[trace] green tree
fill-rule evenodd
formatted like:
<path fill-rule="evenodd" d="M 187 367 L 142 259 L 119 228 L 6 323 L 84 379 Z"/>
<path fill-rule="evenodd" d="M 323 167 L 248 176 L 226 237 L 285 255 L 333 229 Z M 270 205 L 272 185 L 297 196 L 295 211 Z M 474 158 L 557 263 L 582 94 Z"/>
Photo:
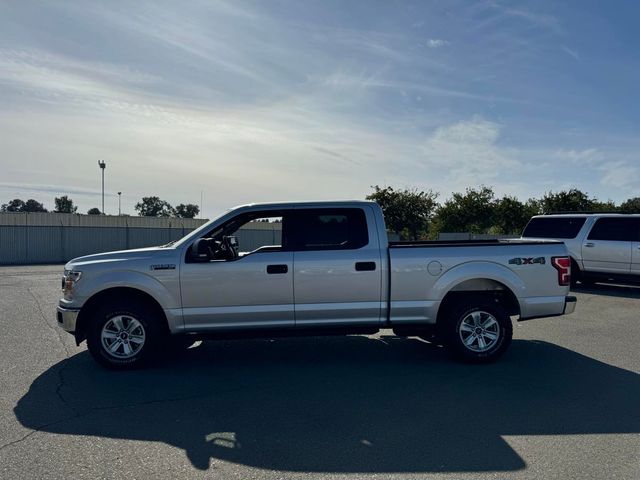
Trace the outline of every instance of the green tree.
<path fill-rule="evenodd" d="M 6 204 L 2 204 L 0 207 L 0 211 L 5 212 L 21 212 L 24 207 L 25 203 L 23 200 L 19 199 L 13 199 Z"/>
<path fill-rule="evenodd" d="M 620 205 L 620 211 L 626 213 L 640 213 L 640 197 L 635 197 L 627 200 Z"/>
<path fill-rule="evenodd" d="M 544 213 L 561 212 L 586 211 L 594 211 L 598 206 L 602 204 L 595 199 L 589 197 L 588 194 L 577 189 L 571 189 L 567 191 L 560 191 L 556 193 L 550 192 L 545 193 L 540 200 L 541 211 Z"/>
<path fill-rule="evenodd" d="M 24 212 L 48 212 L 48 211 L 44 206 L 43 204 L 33 199 L 28 199 L 24 204 L 21 211 Z"/>
<path fill-rule="evenodd" d="M 407 239 L 416 240 L 426 235 L 429 227 L 429 222 L 437 205 L 437 193 L 430 190 L 424 191 L 413 189 L 396 190 L 389 186 L 382 188 L 376 185 L 373 193 L 369 194 L 365 199 L 377 202 L 383 211 L 387 227 L 391 231 Z"/>
<path fill-rule="evenodd" d="M 75 213 L 77 210 L 77 206 L 74 207 L 73 200 L 66 195 L 55 198 L 55 207 L 54 212 L 59 213 Z"/>
<path fill-rule="evenodd" d="M 479 189 L 467 188 L 465 193 L 454 193 L 451 199 L 447 201 L 437 209 L 436 214 L 437 232 L 458 232 L 485 233 L 492 227 L 494 218 L 494 192 L 490 187 L 482 186 Z"/>
<path fill-rule="evenodd" d="M 100 215 L 101 213 L 100 209 L 96 207 L 92 207 L 94 208 L 89 209 L 87 213 L 89 215 Z"/>
<path fill-rule="evenodd" d="M 619 207 L 615 203 L 615 202 L 611 200 L 603 201 L 595 200 L 594 198 L 592 206 L 592 212 L 619 212 Z"/>
<path fill-rule="evenodd" d="M 531 199 L 524 203 L 520 202 L 516 197 L 510 196 L 506 196 L 495 201 L 493 207 L 493 226 L 490 233 L 501 234 L 520 234 L 531 217 L 539 213 L 539 206 L 537 200 Z"/>
<path fill-rule="evenodd" d="M 150 197 L 143 197 L 141 201 L 136 204 L 134 208 L 137 211 L 139 216 L 162 217 L 168 217 L 172 215 L 173 210 L 170 204 L 156 196 L 152 196 Z"/>
<path fill-rule="evenodd" d="M 181 218 L 194 218 L 198 215 L 199 211 L 199 206 L 192 204 L 180 204 L 174 208 L 174 216 Z"/>

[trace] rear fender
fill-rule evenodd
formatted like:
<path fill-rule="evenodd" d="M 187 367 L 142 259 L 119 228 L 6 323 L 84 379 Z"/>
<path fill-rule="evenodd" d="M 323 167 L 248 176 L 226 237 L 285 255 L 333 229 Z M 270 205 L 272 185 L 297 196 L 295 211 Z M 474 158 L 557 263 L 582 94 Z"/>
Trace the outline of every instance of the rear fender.
<path fill-rule="evenodd" d="M 499 264 L 492 262 L 480 261 L 478 262 L 468 262 L 457 266 L 448 271 L 440 277 L 433 287 L 432 298 L 440 302 L 443 300 L 446 294 L 455 289 L 456 286 L 468 281 L 486 279 L 501 283 L 513 293 L 522 309 L 521 298 L 525 296 L 526 291 L 526 287 L 521 278 L 508 268 Z M 477 282 L 481 285 L 483 282 Z"/>

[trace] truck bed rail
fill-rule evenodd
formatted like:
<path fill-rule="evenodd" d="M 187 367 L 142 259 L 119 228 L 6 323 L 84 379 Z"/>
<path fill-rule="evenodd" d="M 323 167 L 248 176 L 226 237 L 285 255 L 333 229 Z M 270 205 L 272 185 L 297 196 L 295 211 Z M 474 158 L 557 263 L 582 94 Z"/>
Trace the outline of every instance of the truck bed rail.
<path fill-rule="evenodd" d="M 531 240 L 522 241 L 515 239 L 504 240 L 500 239 L 489 239 L 485 240 L 443 240 L 421 241 L 408 241 L 402 242 L 398 241 L 388 242 L 389 248 L 443 247 L 458 247 L 481 246 L 491 246 L 502 245 L 500 246 L 525 245 L 554 244 L 563 243 L 558 241 L 529 241 Z"/>

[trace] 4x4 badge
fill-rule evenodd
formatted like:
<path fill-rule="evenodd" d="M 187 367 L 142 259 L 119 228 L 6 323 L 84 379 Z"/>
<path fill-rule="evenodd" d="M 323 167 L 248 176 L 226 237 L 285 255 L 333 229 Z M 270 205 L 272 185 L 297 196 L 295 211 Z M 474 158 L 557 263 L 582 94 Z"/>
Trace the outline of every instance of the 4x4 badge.
<path fill-rule="evenodd" d="M 545 257 L 533 257 L 523 258 L 519 257 L 517 258 L 513 258 L 509 260 L 509 264 L 521 265 L 542 264 L 546 264 Z"/>

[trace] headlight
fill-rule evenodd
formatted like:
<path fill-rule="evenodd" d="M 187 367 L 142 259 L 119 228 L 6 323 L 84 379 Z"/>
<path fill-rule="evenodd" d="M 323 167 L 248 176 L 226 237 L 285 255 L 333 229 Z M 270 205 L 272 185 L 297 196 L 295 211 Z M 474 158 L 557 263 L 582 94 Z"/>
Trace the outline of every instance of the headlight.
<path fill-rule="evenodd" d="M 82 275 L 82 272 L 73 270 L 65 270 L 62 281 L 62 289 L 66 298 L 71 296 L 75 285 L 78 282 Z"/>

